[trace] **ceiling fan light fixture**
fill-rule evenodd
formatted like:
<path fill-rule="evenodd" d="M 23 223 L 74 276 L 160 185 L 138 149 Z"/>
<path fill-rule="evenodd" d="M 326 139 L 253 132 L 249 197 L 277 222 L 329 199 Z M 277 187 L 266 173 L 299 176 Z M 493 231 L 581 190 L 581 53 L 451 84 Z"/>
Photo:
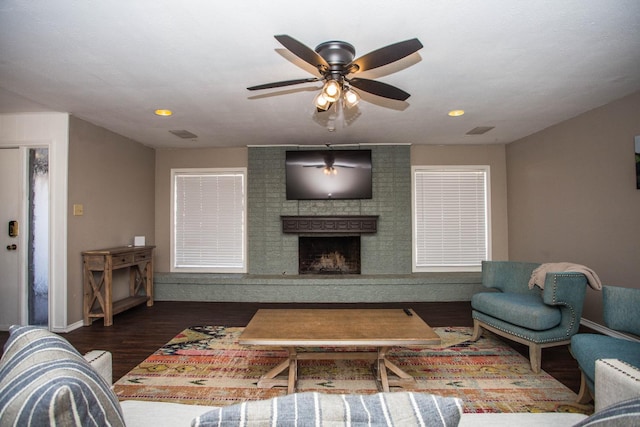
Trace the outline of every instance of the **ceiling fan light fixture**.
<path fill-rule="evenodd" d="M 465 111 L 460 109 L 456 109 L 458 110 L 452 110 L 448 112 L 448 115 L 452 117 L 457 117 L 461 116 L 465 114 Z"/>
<path fill-rule="evenodd" d="M 332 166 L 325 166 L 325 167 L 323 170 L 323 171 L 325 175 L 337 175 L 337 169 Z"/>
<path fill-rule="evenodd" d="M 355 106 L 359 103 L 360 97 L 355 91 L 349 88 L 347 88 L 344 92 L 344 101 L 347 108 L 351 108 Z"/>
<path fill-rule="evenodd" d="M 332 103 L 324 94 L 322 91 L 321 93 L 316 96 L 315 101 L 315 105 L 319 112 L 320 111 L 325 111 L 327 110 L 331 107 Z"/>
<path fill-rule="evenodd" d="M 339 98 L 341 94 L 341 85 L 337 80 L 331 79 L 324 84 L 322 91 L 322 93 L 326 99 L 330 102 L 336 102 Z"/>

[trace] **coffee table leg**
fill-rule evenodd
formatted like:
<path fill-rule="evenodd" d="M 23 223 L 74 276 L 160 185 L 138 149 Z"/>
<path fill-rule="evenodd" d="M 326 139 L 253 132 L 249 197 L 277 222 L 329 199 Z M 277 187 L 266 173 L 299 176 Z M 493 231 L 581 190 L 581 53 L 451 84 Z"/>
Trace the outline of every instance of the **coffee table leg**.
<path fill-rule="evenodd" d="M 386 353 L 389 347 L 383 347 L 378 349 L 378 357 L 376 361 L 377 365 L 377 375 L 382 387 L 382 391 L 389 392 L 389 381 L 385 361 Z"/>
<path fill-rule="evenodd" d="M 297 383 L 297 365 L 298 355 L 294 347 L 288 347 L 289 357 L 261 377 L 257 385 L 260 388 L 271 388 L 277 386 L 287 386 L 287 391 L 289 395 L 295 392 Z M 277 378 L 279 374 L 283 373 L 287 368 L 289 372 L 286 380 L 282 378 Z"/>
<path fill-rule="evenodd" d="M 276 378 L 279 374 L 286 370 L 290 365 L 290 361 L 287 359 L 279 364 L 261 377 L 257 384 L 259 388 L 271 388 L 275 386 L 281 386 L 286 385 L 285 380 Z"/>
<path fill-rule="evenodd" d="M 294 347 L 288 348 L 289 352 L 289 362 L 288 385 L 288 394 L 292 394 L 296 392 L 297 374 L 297 353 Z"/>
<path fill-rule="evenodd" d="M 386 358 L 389 347 L 382 347 L 378 349 L 378 357 L 376 361 L 376 378 L 382 391 L 386 392 L 390 391 L 390 386 L 397 386 L 405 388 L 413 388 L 415 384 L 415 378 L 408 374 L 392 362 Z M 391 371 L 396 377 L 389 378 L 387 369 Z"/>

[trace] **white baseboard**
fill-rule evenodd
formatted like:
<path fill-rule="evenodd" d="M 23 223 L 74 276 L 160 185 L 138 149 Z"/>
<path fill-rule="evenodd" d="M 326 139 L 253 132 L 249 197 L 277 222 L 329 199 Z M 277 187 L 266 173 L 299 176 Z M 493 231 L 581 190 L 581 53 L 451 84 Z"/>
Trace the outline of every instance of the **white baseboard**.
<path fill-rule="evenodd" d="M 589 320 L 587 319 L 581 318 L 580 324 L 584 326 L 594 330 L 605 335 L 617 338 L 626 339 L 638 342 L 640 342 L 640 338 L 627 334 L 616 331 L 605 326 Z"/>
<path fill-rule="evenodd" d="M 82 320 L 70 325 L 69 325 L 65 328 L 50 328 L 51 332 L 60 333 L 67 333 L 80 328 L 84 326 L 83 322 Z M 0 331 L 9 331 L 9 327 L 13 325 L 8 325 L 0 324 Z M 42 326 L 42 328 L 47 328 L 44 326 Z"/>
<path fill-rule="evenodd" d="M 52 332 L 61 333 L 67 333 L 72 331 L 76 329 L 83 328 L 84 324 L 82 320 L 79 321 L 67 326 L 66 328 L 52 328 Z"/>

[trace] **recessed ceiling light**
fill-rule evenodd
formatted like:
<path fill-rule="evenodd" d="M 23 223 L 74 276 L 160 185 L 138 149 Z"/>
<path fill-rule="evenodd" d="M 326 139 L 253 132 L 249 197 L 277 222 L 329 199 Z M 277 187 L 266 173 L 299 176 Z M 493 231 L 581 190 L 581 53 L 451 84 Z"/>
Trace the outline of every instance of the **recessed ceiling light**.
<path fill-rule="evenodd" d="M 154 114 L 165 117 L 171 116 L 174 113 L 170 110 L 166 109 L 158 109 L 154 111 Z"/>
<path fill-rule="evenodd" d="M 452 117 L 456 117 L 464 115 L 464 110 L 460 110 L 460 109 L 458 110 L 452 110 L 448 112 L 448 115 Z"/>

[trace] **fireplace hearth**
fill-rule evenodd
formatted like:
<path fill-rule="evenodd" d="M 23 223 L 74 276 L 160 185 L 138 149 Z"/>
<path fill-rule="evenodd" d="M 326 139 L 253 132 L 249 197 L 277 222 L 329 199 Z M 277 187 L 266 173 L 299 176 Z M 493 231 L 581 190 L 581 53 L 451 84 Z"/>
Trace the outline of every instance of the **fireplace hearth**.
<path fill-rule="evenodd" d="M 360 251 L 360 236 L 329 236 L 313 237 L 299 236 L 299 274 L 360 274 L 361 270 Z"/>

